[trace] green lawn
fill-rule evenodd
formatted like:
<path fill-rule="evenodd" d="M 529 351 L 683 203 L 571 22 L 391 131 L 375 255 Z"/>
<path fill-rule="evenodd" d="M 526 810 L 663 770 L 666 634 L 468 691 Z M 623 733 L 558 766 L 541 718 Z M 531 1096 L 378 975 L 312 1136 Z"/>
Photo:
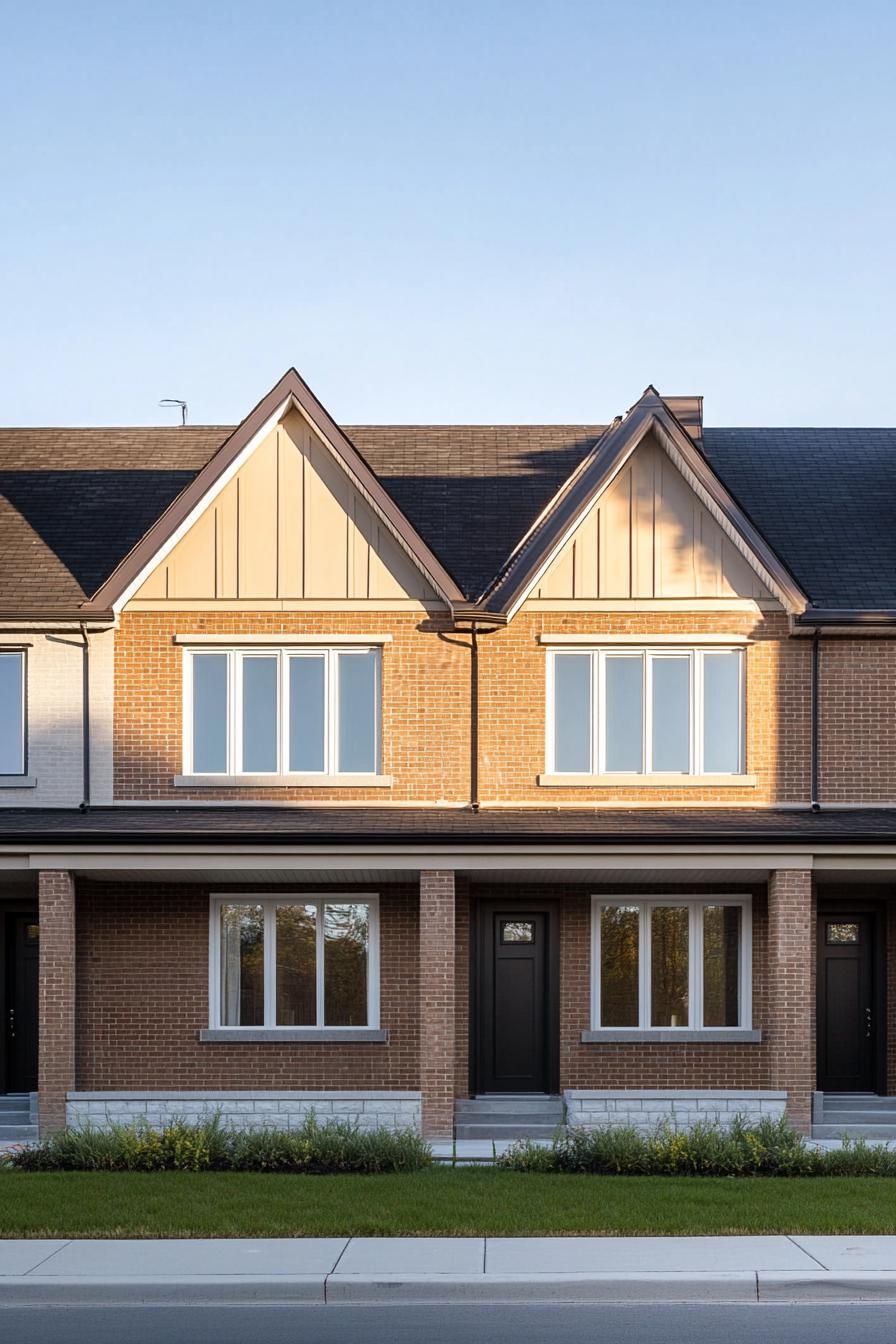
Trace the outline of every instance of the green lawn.
<path fill-rule="evenodd" d="M 0 1173 L 0 1237 L 100 1237 L 550 1234 L 896 1233 L 896 1182 L 883 1178 L 743 1178 L 605 1177 L 527 1174 L 468 1168 L 431 1170 L 405 1175 L 361 1176 L 302 1176 L 243 1173 Z"/>

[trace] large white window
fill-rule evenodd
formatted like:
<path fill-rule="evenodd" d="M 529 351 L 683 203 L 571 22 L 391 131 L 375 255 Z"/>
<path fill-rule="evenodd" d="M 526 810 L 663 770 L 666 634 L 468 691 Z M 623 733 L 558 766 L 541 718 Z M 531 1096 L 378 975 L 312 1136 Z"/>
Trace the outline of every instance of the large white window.
<path fill-rule="evenodd" d="M 604 775 L 623 774 L 739 775 L 744 771 L 744 675 L 742 650 L 725 648 L 623 648 L 548 652 L 547 711 L 547 769 L 552 774 Z"/>
<path fill-rule="evenodd" d="M 25 775 L 25 653 L 20 651 L 0 651 L 0 775 Z"/>
<path fill-rule="evenodd" d="M 376 775 L 380 760 L 380 652 L 378 648 L 186 649 L 184 669 L 184 770 L 187 775 Z"/>
<path fill-rule="evenodd" d="M 276 896 L 232 895 L 213 897 L 211 916 L 210 1026 L 214 1028 L 376 1028 L 379 1024 L 379 955 L 377 898 L 368 894 L 331 897 L 301 894 Z"/>
<path fill-rule="evenodd" d="M 593 898 L 592 979 L 592 1021 L 595 1029 L 750 1029 L 751 904 L 748 897 L 642 898 L 619 896 Z"/>

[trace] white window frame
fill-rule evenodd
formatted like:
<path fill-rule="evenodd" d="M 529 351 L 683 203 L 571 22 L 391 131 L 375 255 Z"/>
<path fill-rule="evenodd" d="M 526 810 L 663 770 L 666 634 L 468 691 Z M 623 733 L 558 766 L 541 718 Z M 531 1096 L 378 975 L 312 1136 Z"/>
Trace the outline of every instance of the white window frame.
<path fill-rule="evenodd" d="M 18 769 L 3 772 L 3 778 L 12 779 L 27 775 L 28 742 L 27 735 L 27 683 L 28 667 L 27 650 L 20 648 L 6 648 L 0 647 L 0 658 L 18 658 L 20 665 L 21 689 L 19 724 L 19 742 Z"/>
<path fill-rule="evenodd" d="M 592 939 L 591 1012 L 592 1029 L 643 1034 L 652 1031 L 666 1033 L 682 1032 L 741 1033 L 752 1028 L 752 898 L 748 895 L 703 895 L 697 896 L 619 894 L 592 896 Z M 630 1027 L 619 1027 L 601 1023 L 601 909 L 610 906 L 639 907 L 639 1025 Z M 683 907 L 689 910 L 689 1022 L 675 1027 L 654 1025 L 651 1021 L 651 911 L 656 907 Z M 707 906 L 735 906 L 741 909 L 741 944 L 739 952 L 739 1022 L 735 1027 L 703 1026 L 703 912 Z"/>
<path fill-rule="evenodd" d="M 726 645 L 670 647 L 646 645 L 582 646 L 551 647 L 547 650 L 546 673 L 545 756 L 548 775 L 578 777 L 590 775 L 612 779 L 615 774 L 624 778 L 680 775 L 682 779 L 694 776 L 723 779 L 738 778 L 745 773 L 746 721 L 746 661 L 743 646 Z M 628 656 L 642 659 L 642 770 L 610 771 L 606 765 L 606 734 L 603 728 L 606 702 L 606 664 L 608 659 Z M 673 657 L 689 659 L 689 758 L 687 771 L 653 770 L 653 735 L 652 731 L 653 669 L 656 659 Z M 738 762 L 735 771 L 709 771 L 704 770 L 703 705 L 704 661 L 706 657 L 719 654 L 738 654 L 739 660 Z M 583 655 L 591 658 L 590 693 L 590 769 L 582 771 L 564 771 L 557 766 L 555 748 L 555 659 L 563 655 Z"/>
<path fill-rule="evenodd" d="M 301 1026 L 301 1031 L 334 1033 L 380 1028 L 380 937 L 379 894 L 366 892 L 312 893 L 303 892 L 268 894 L 245 892 L 213 894 L 210 901 L 209 972 L 209 1029 L 252 1033 L 260 1030 L 294 1032 L 296 1027 L 276 1024 L 276 910 L 278 906 L 313 905 L 317 906 L 316 945 L 316 1023 Z M 363 1027 L 324 1024 L 324 951 L 323 910 L 325 905 L 364 904 L 368 905 L 367 1022 Z M 264 1024 L 243 1025 L 224 1024 L 221 1019 L 221 907 L 232 904 L 262 905 L 264 909 Z"/>
<path fill-rule="evenodd" d="M 185 776 L 207 779 L 269 776 L 272 780 L 313 777 L 322 779 L 355 775 L 359 772 L 339 770 L 339 659 L 341 655 L 375 654 L 375 688 L 374 762 L 372 770 L 362 772 L 364 777 L 378 775 L 381 768 L 382 742 L 382 652 L 380 646 L 360 643 L 356 645 L 316 646 L 301 645 L 270 648 L 258 645 L 237 645 L 230 647 L 200 645 L 184 647 L 182 692 L 183 772 Z M 289 689 L 288 660 L 293 657 L 322 658 L 324 662 L 324 761 L 322 770 L 289 770 Z M 227 660 L 227 769 L 219 772 L 193 770 L 193 660 L 196 655 L 223 655 Z M 242 767 L 242 668 L 245 657 L 267 657 L 277 661 L 277 760 L 271 771 L 247 770 Z"/>

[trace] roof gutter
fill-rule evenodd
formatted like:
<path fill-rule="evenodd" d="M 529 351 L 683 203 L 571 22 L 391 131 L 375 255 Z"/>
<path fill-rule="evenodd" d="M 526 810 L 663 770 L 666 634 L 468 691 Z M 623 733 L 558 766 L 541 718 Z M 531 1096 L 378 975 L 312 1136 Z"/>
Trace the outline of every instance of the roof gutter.
<path fill-rule="evenodd" d="M 802 613 L 794 617 L 794 626 L 803 628 L 808 632 L 820 627 L 875 627 L 879 628 L 896 627 L 896 609 L 885 609 L 875 610 L 857 609 L 819 608 L 809 607 Z"/>

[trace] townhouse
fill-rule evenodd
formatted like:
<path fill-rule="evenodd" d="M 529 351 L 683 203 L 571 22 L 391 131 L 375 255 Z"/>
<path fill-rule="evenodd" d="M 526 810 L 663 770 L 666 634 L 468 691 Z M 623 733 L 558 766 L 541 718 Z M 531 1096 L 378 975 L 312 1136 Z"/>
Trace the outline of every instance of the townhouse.
<path fill-rule="evenodd" d="M 217 1110 L 232 1124 L 297 1124 L 306 1113 L 417 1127 L 432 1137 L 542 1132 L 562 1115 L 586 1125 L 787 1113 L 797 1128 L 881 1121 L 896 1083 L 896 901 L 896 431 L 704 428 L 701 399 L 645 393 L 628 413 L 605 425 L 339 427 L 292 369 L 235 428 L 0 430 L 0 1134 L 141 1115 L 153 1120 Z"/>

